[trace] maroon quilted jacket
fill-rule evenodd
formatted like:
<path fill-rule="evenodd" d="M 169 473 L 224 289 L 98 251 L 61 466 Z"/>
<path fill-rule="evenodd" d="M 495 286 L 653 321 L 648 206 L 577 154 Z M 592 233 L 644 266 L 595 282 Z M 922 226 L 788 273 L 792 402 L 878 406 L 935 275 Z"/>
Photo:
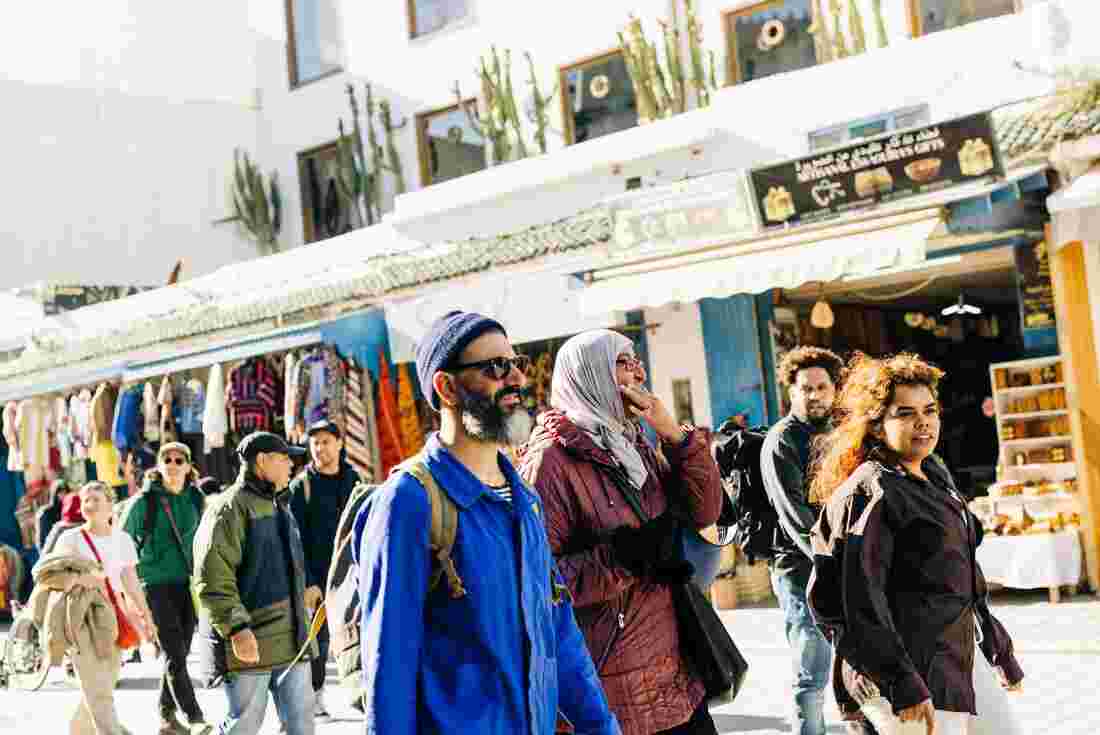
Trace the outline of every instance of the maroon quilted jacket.
<path fill-rule="evenodd" d="M 598 534 L 625 524 L 637 527 L 641 522 L 603 468 L 614 467 L 614 459 L 559 411 L 543 413 L 522 457 L 521 474 L 542 496 L 551 549 L 573 596 L 577 619 L 601 678 L 608 700 L 626 735 L 650 735 L 685 723 L 704 698 L 704 685 L 690 673 L 679 649 L 679 638 L 670 588 L 637 578 L 616 563 L 609 545 L 594 542 Z M 641 491 L 641 506 L 652 518 L 663 513 L 671 500 L 687 510 L 701 529 L 714 523 L 720 514 L 722 493 L 719 472 L 710 454 L 707 431 L 695 428 L 681 447 L 662 445 L 663 459 L 640 437 L 637 445 L 648 467 L 650 476 Z"/>

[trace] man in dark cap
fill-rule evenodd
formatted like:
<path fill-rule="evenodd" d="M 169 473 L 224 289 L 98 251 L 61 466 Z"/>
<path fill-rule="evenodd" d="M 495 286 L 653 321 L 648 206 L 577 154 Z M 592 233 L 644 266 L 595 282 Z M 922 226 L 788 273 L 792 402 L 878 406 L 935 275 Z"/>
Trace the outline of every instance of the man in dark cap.
<path fill-rule="evenodd" d="M 200 656 L 208 685 L 223 681 L 230 711 L 218 732 L 236 735 L 257 735 L 263 722 L 270 690 L 283 725 L 288 735 L 314 735 L 314 697 L 308 661 L 293 664 L 300 650 L 307 647 L 306 659 L 316 654 L 315 646 L 307 645 L 310 622 L 306 608 L 316 609 L 320 601 L 315 593 L 307 594 L 305 560 L 297 525 L 287 505 L 287 489 L 292 469 L 291 456 L 302 456 L 306 450 L 288 445 L 282 438 L 264 431 L 248 435 L 237 448 L 242 464 L 237 481 L 220 494 L 211 497 L 195 538 L 195 588 L 201 608 L 200 629 Z"/>
<path fill-rule="evenodd" d="M 500 323 L 475 313 L 451 312 L 435 322 L 417 348 L 417 368 L 422 388 L 440 418 L 440 431 L 430 437 L 422 454 L 368 496 L 354 523 L 354 542 L 359 579 L 365 732 L 398 735 L 443 732 L 552 735 L 559 711 L 567 717 L 579 735 L 614 735 L 620 732 L 574 618 L 571 602 L 554 570 L 538 496 L 523 482 L 503 451 L 526 440 L 533 422 L 520 401 L 528 361 L 515 353 Z M 436 538 L 434 516 L 452 512 L 458 516 L 448 560 L 445 548 L 429 550 L 429 539 Z"/>
<path fill-rule="evenodd" d="M 322 597 L 335 546 L 335 539 L 340 518 L 356 484 L 360 482 L 360 476 L 344 457 L 342 432 L 337 424 L 327 419 L 315 423 L 307 429 L 311 462 L 290 485 L 290 507 L 299 527 L 305 554 L 307 587 L 313 597 Z M 328 713 L 324 703 L 323 692 L 329 648 L 328 626 L 322 626 L 317 637 L 319 655 L 312 660 L 312 684 L 315 694 L 315 716 L 327 717 Z"/>

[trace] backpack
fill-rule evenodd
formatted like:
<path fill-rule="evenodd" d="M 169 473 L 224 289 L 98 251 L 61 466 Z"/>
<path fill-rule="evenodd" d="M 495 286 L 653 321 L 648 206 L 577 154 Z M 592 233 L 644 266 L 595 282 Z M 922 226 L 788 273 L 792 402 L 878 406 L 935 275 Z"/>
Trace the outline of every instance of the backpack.
<path fill-rule="evenodd" d="M 325 606 L 330 637 L 330 648 L 336 661 L 338 674 L 346 686 L 358 685 L 361 668 L 360 651 L 360 624 L 361 608 L 358 586 L 358 569 L 352 553 L 353 531 L 355 520 L 364 502 L 381 485 L 360 483 L 355 486 L 339 520 L 335 548 L 325 588 Z M 433 564 L 428 586 L 429 593 L 446 577 L 451 597 L 458 598 L 466 594 L 451 555 L 456 540 L 459 511 L 452 499 L 441 489 L 432 476 L 422 456 L 416 456 L 392 469 L 391 476 L 402 471 L 415 477 L 427 494 L 431 510 L 429 543 Z"/>
<path fill-rule="evenodd" d="M 144 489 L 131 498 L 127 499 L 118 515 L 119 527 L 124 526 L 127 521 L 129 514 L 139 499 L 146 497 L 145 510 L 142 527 L 142 534 L 140 538 L 134 538 L 135 546 L 139 557 L 148 538 L 152 536 L 154 519 L 156 514 L 160 508 L 160 504 L 152 501 L 151 494 Z M 196 488 L 192 487 L 189 496 L 200 518 L 204 510 L 205 497 Z"/>
<path fill-rule="evenodd" d="M 767 432 L 767 427 L 743 428 L 731 419 L 723 423 L 716 433 L 712 446 L 712 452 L 733 507 L 734 541 L 751 563 L 757 559 L 770 559 L 774 554 L 774 538 L 778 525 L 778 516 L 767 495 L 760 466 L 761 451 Z"/>

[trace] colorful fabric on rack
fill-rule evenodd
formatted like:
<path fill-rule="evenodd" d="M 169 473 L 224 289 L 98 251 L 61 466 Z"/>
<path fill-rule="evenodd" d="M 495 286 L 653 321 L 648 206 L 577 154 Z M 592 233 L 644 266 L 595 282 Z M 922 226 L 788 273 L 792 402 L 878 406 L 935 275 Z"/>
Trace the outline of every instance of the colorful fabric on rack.
<path fill-rule="evenodd" d="M 366 410 L 362 387 L 362 377 L 361 372 L 354 363 L 350 362 L 347 369 L 346 396 L 346 418 L 345 449 L 349 463 L 364 477 L 373 477 L 373 462 L 367 441 Z"/>
<path fill-rule="evenodd" d="M 83 460 L 87 458 L 91 442 L 92 429 L 91 424 L 91 408 L 92 394 L 87 388 L 70 398 L 69 405 L 69 412 L 72 438 L 73 442 L 73 455 L 75 460 Z"/>
<path fill-rule="evenodd" d="M 118 400 L 115 420 L 111 435 L 112 441 L 122 455 L 140 446 L 142 439 L 141 435 L 144 425 L 141 414 L 144 392 L 141 386 L 131 386 L 123 391 Z"/>
<path fill-rule="evenodd" d="M 275 414 L 282 400 L 282 381 L 266 360 L 259 358 L 247 361 L 230 372 L 227 408 L 232 430 L 242 433 L 250 433 L 254 431 L 270 431 L 274 428 Z"/>
<path fill-rule="evenodd" d="M 204 436 L 204 448 L 206 453 L 210 453 L 214 449 L 225 447 L 226 437 L 229 430 L 229 424 L 225 401 L 226 393 L 221 364 L 216 364 L 211 367 L 205 394 L 207 398 L 202 419 L 202 432 Z"/>
<path fill-rule="evenodd" d="M 296 412 L 300 419 L 302 428 L 328 417 L 326 395 L 326 361 L 321 351 L 315 350 L 304 357 L 300 366 L 296 401 L 298 405 Z"/>
<path fill-rule="evenodd" d="M 17 472 L 22 470 L 22 455 L 19 442 L 19 435 L 17 419 L 18 415 L 18 404 L 12 400 L 5 405 L 3 413 L 3 435 L 9 448 L 8 453 L 7 468 L 8 472 Z"/>
<path fill-rule="evenodd" d="M 144 437 L 147 441 L 154 442 L 160 441 L 160 411 L 156 392 L 151 381 L 146 381 L 143 390 L 143 397 L 142 410 L 144 425 Z"/>
<path fill-rule="evenodd" d="M 397 405 L 399 418 L 399 430 L 404 457 L 411 456 L 418 452 L 424 443 L 424 437 L 421 432 L 420 421 L 417 411 L 415 393 L 410 375 L 408 362 L 398 367 Z"/>
<path fill-rule="evenodd" d="M 54 428 L 54 442 L 58 456 L 58 468 L 65 468 L 73 461 L 74 453 L 74 443 L 71 417 L 69 413 L 69 401 L 63 396 L 58 396 L 53 399 L 53 415 L 52 424 Z"/>
<path fill-rule="evenodd" d="M 25 471 L 31 468 L 41 468 L 42 473 L 49 466 L 50 458 L 49 432 L 52 420 L 52 403 L 43 399 L 34 398 L 19 402 L 17 413 L 18 440 L 22 455 L 22 467 Z"/>
<path fill-rule="evenodd" d="M 299 426 L 301 422 L 296 413 L 297 382 L 299 375 L 298 369 L 300 362 L 298 356 L 293 353 L 288 353 L 284 363 L 284 403 L 283 408 L 284 422 L 287 439 L 292 443 L 299 443 L 301 439 Z"/>
<path fill-rule="evenodd" d="M 175 417 L 179 433 L 198 434 L 203 433 L 203 420 L 206 403 L 206 390 L 200 380 L 193 378 L 184 382 L 173 394 Z"/>
<path fill-rule="evenodd" d="M 97 479 L 113 487 L 117 487 L 124 482 L 121 471 L 121 458 L 117 449 L 109 440 L 104 439 L 92 446 L 89 451 L 90 457 L 95 466 Z"/>
<path fill-rule="evenodd" d="M 157 396 L 157 402 L 160 418 L 159 425 L 160 441 L 164 443 L 179 440 L 174 415 L 174 396 L 175 392 L 171 376 L 165 376 L 161 383 Z"/>
<path fill-rule="evenodd" d="M 345 401 L 346 383 L 346 366 L 333 347 L 324 347 L 323 352 L 326 365 L 326 382 L 327 418 L 337 424 L 342 431 L 346 431 Z"/>
<path fill-rule="evenodd" d="M 111 438 L 118 394 L 117 388 L 109 383 L 101 383 L 97 389 L 91 403 L 91 429 L 90 446 L 104 440 L 110 440 Z"/>
<path fill-rule="evenodd" d="M 388 364 L 384 358 L 380 363 L 380 372 L 378 390 L 377 410 L 380 436 L 380 452 L 383 477 L 388 477 L 390 470 L 404 459 L 405 455 L 402 447 L 398 419 L 398 411 L 396 397 L 393 384 L 390 378 Z"/>
<path fill-rule="evenodd" d="M 366 429 L 365 439 L 371 460 L 372 481 L 378 483 L 382 482 L 386 479 L 382 472 L 382 455 L 380 445 L 380 438 L 374 396 L 374 381 L 370 370 L 364 367 L 361 372 L 362 392 L 364 402 Z"/>

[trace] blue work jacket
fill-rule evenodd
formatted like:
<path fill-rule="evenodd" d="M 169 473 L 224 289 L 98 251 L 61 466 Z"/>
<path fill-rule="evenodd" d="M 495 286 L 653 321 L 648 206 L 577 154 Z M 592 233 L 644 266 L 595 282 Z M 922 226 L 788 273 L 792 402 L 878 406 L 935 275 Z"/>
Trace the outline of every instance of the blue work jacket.
<path fill-rule="evenodd" d="M 552 735 L 559 710 L 574 724 L 578 735 L 616 735 L 620 732 L 576 623 L 567 592 L 555 594 L 556 573 L 547 541 L 540 501 L 502 454 L 498 462 L 514 493 L 510 504 L 484 485 L 432 435 L 426 448 L 428 470 L 460 510 L 453 559 L 468 594 L 452 600 L 446 581 L 428 591 L 430 506 L 426 491 L 408 474 L 396 474 L 367 498 L 354 526 L 362 610 L 361 636 L 367 734 L 402 735 L 468 733 L 480 735 Z"/>

